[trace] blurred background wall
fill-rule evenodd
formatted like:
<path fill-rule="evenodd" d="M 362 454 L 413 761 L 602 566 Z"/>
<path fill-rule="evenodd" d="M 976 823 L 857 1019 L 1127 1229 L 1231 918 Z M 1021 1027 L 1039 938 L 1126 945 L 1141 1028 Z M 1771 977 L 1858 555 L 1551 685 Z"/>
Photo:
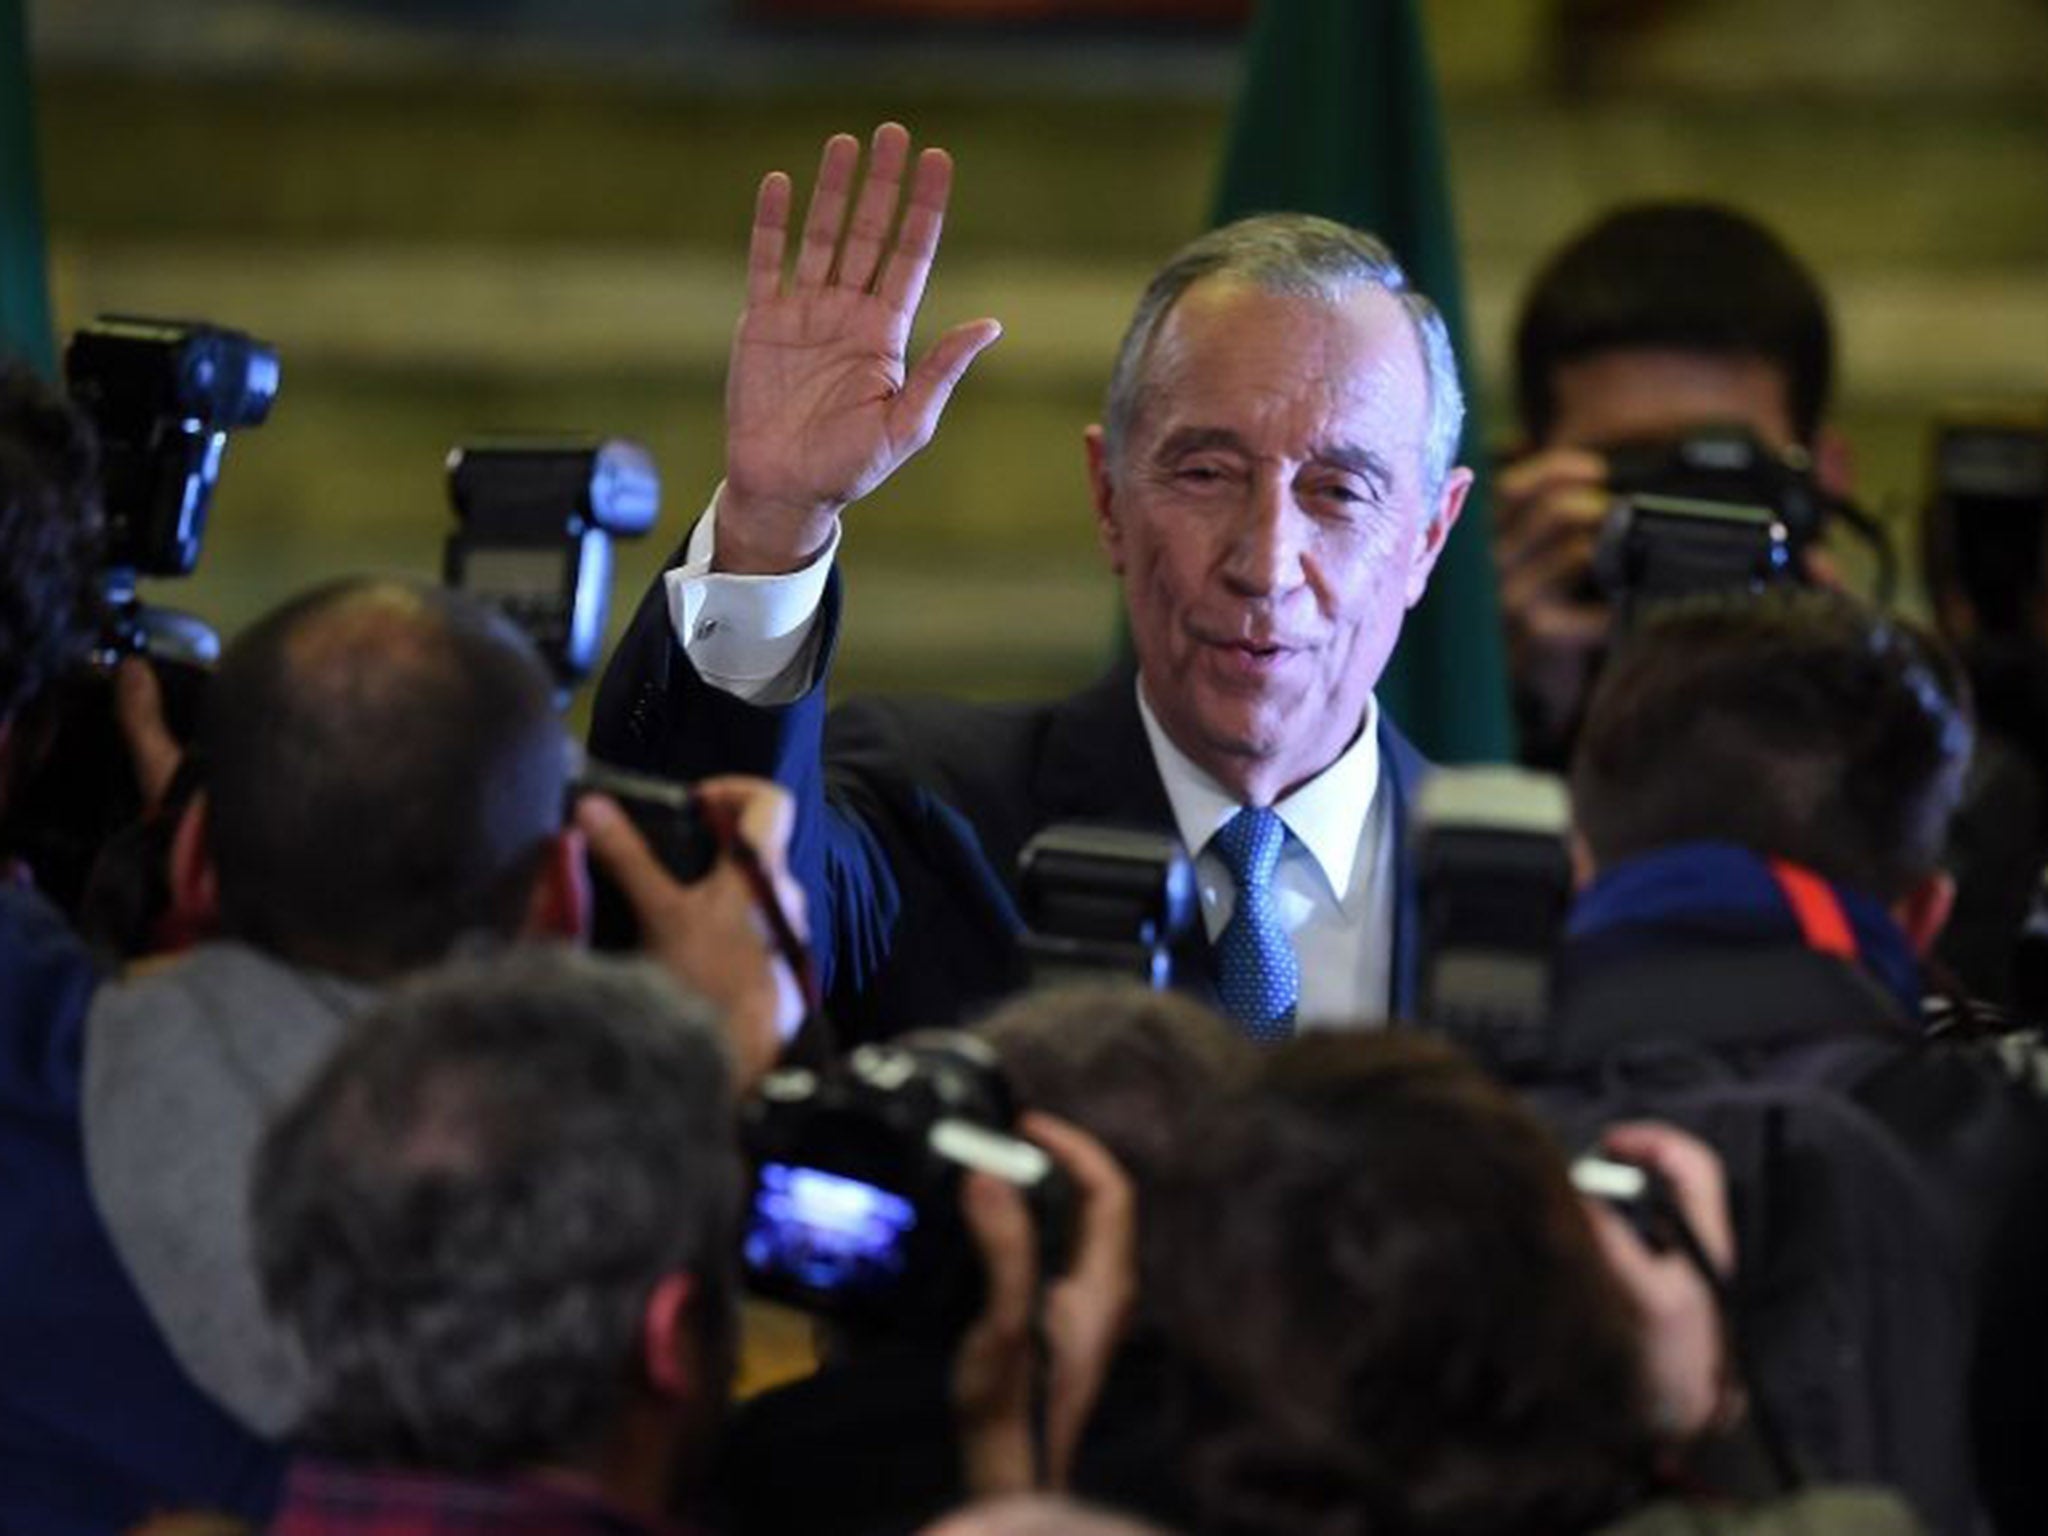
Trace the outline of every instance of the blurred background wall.
<path fill-rule="evenodd" d="M 1107 652 L 1115 603 L 1095 552 L 1079 448 L 1128 309 L 1151 266 L 1205 223 L 1237 75 L 1243 4 L 1156 1 L 1140 23 L 1018 20 L 1004 0 L 953 0 L 954 21 L 872 20 L 829 0 L 30 0 L 51 274 L 60 327 L 108 309 L 202 317 L 253 330 L 281 348 L 286 382 L 272 422 L 233 445 L 200 574 L 161 597 L 232 627 L 323 574 L 378 566 L 433 573 L 448 527 L 440 463 L 451 444 L 484 431 L 565 429 L 641 436 L 661 458 L 668 507 L 658 536 L 623 552 L 616 623 L 709 494 L 720 470 L 720 390 L 754 182 L 772 166 L 807 174 L 824 134 L 896 116 L 959 160 L 955 207 L 924 313 L 934 325 L 994 313 L 1008 332 L 956 397 L 938 444 L 853 516 L 845 556 L 854 603 L 840 684 L 1028 694 L 1086 676 Z M 1911 544 L 1931 413 L 1950 400 L 2048 394 L 2048 0 L 1428 0 L 1490 435 L 1507 443 L 1506 338 L 1520 287 L 1549 248 L 1610 201 L 1640 195 L 1715 195 L 1759 212 L 1817 267 L 1834 298 L 1843 351 L 1841 415 L 1859 459 L 1864 498 Z"/>

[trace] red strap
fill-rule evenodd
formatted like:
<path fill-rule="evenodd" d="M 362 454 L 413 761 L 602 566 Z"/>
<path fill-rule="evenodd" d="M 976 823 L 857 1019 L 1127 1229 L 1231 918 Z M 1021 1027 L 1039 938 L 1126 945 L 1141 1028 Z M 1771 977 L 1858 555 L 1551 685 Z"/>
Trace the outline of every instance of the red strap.
<path fill-rule="evenodd" d="M 1771 860 L 1768 865 L 1802 931 L 1807 946 L 1814 951 L 1850 960 L 1857 959 L 1858 950 L 1853 930 L 1832 887 L 1818 875 L 1802 866 L 1782 860 Z"/>

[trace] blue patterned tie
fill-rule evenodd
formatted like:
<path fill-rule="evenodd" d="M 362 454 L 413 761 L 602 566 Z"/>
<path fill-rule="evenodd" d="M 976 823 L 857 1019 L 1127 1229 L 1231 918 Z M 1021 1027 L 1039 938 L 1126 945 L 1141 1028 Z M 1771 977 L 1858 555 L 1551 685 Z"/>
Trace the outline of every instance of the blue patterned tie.
<path fill-rule="evenodd" d="M 1250 1038 L 1257 1043 L 1276 1043 L 1291 1036 L 1299 994 L 1299 963 L 1290 940 L 1279 922 L 1271 881 L 1288 833 L 1283 820 L 1269 807 L 1245 807 L 1216 833 L 1211 843 L 1233 878 L 1236 888 L 1234 909 L 1217 942 L 1220 998 L 1226 1012 L 1245 1025 Z"/>

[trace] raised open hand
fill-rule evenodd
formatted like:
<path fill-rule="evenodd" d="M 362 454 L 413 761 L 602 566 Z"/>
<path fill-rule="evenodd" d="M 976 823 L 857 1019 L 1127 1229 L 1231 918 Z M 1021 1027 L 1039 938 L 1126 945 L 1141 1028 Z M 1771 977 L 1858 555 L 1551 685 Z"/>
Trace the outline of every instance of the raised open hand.
<path fill-rule="evenodd" d="M 727 380 L 727 482 L 719 503 L 715 563 L 721 570 L 775 574 L 802 567 L 828 542 L 837 513 L 875 487 L 931 439 L 949 395 L 975 357 L 1001 334 L 995 320 L 976 320 L 950 329 L 912 369 L 905 366 L 909 338 L 939 240 L 951 184 L 951 159 L 941 150 L 925 149 L 910 166 L 910 134 L 899 124 L 884 123 L 874 133 L 866 178 L 854 196 L 860 146 L 849 134 L 827 140 L 792 277 L 782 275 L 793 200 L 791 180 L 780 171 L 769 174 L 760 186 L 749 253 L 747 302 L 735 338 Z M 890 237 L 907 170 L 909 201 L 892 246 Z"/>

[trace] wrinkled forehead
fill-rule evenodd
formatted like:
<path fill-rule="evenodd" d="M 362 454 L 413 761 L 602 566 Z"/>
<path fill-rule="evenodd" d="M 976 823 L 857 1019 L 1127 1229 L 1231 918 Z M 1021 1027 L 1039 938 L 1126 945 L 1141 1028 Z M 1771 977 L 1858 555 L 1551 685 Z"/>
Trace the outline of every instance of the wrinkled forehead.
<path fill-rule="evenodd" d="M 1165 316 L 1146 356 L 1134 421 L 1135 440 L 1190 425 L 1246 429 L 1256 426 L 1292 433 L 1340 433 L 1366 439 L 1384 451 L 1410 444 L 1418 453 L 1426 431 L 1428 404 L 1426 365 L 1414 321 L 1396 295 L 1362 282 L 1330 294 L 1275 293 L 1236 279 L 1212 277 L 1193 284 Z"/>

